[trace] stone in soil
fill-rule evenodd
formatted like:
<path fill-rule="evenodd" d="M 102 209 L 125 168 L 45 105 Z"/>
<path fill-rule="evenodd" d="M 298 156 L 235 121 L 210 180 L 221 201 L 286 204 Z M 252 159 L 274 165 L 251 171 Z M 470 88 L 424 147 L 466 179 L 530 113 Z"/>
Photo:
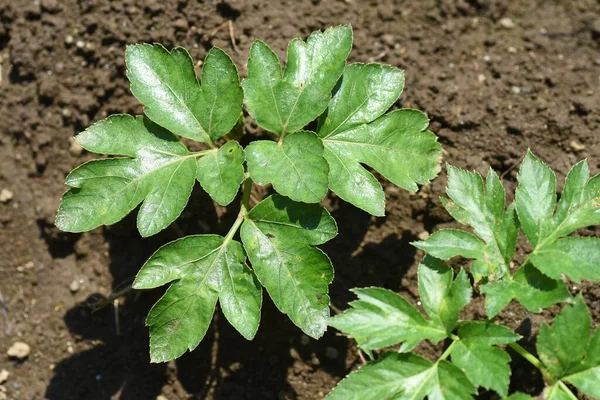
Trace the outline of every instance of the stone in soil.
<path fill-rule="evenodd" d="M 13 197 L 14 196 L 13 192 L 7 189 L 2 189 L 0 192 L 0 202 L 5 203 L 9 202 Z"/>
<path fill-rule="evenodd" d="M 7 353 L 8 357 L 20 360 L 22 360 L 26 359 L 29 355 L 31 350 L 29 345 L 23 342 L 16 342 L 8 349 Z"/>

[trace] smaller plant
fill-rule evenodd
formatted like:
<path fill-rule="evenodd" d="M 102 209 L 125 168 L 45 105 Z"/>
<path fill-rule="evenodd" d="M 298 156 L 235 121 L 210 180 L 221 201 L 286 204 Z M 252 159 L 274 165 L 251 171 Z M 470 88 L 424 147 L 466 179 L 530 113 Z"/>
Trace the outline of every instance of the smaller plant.
<path fill-rule="evenodd" d="M 505 190 L 497 174 L 491 168 L 485 180 L 479 174 L 448 166 L 448 199 L 442 199 L 444 206 L 457 221 L 473 228 L 474 234 L 457 229 L 444 229 L 413 245 L 428 253 L 418 268 L 418 285 L 420 300 L 426 316 L 401 296 L 382 288 L 353 289 L 358 298 L 345 312 L 332 318 L 329 324 L 354 338 L 360 348 L 373 358 L 373 352 L 400 344 L 399 351 L 384 351 L 378 358 L 347 377 L 328 395 L 327 399 L 471 399 L 482 388 L 495 391 L 503 398 L 526 399 L 531 397 L 520 392 L 509 396 L 510 356 L 501 346 L 508 346 L 541 371 L 547 383 L 544 394 L 546 400 L 578 399 L 567 385 L 572 385 L 583 394 L 600 399 L 600 328 L 592 334 L 592 320 L 581 294 L 572 298 L 563 280 L 563 274 L 575 282 L 585 279 L 600 282 L 600 238 L 566 236 L 581 228 L 600 224 L 600 174 L 590 178 L 587 161 L 576 163 L 567 176 L 562 194 L 557 204 L 555 173 L 529 151 L 519 169 L 515 202 L 505 208 Z M 507 327 L 494 323 L 494 318 L 514 298 L 533 313 L 559 302 L 568 303 L 550 326 L 544 324 L 540 329 L 536 344 L 537 358 L 518 344 L 520 336 Z M 472 259 L 469 269 L 476 288 L 485 295 L 487 319 L 482 321 L 460 321 L 460 311 L 471 301 L 473 288 L 465 269 L 456 274 L 442 259 L 450 259 L 457 256 Z M 437 360 L 431 361 L 409 352 L 424 340 L 434 343 L 449 339 L 449 344 Z M 516 272 L 511 268 L 520 226 L 533 248 Z"/>

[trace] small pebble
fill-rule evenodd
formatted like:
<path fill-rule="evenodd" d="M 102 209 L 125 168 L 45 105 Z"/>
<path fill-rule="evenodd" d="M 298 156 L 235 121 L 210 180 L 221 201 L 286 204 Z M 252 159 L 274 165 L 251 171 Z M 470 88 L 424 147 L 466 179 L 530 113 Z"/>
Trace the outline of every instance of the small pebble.
<path fill-rule="evenodd" d="M 329 346 L 325 349 L 325 356 L 330 359 L 337 359 L 339 355 L 339 351 L 336 348 Z"/>
<path fill-rule="evenodd" d="M 513 86 L 512 88 L 511 86 L 511 91 L 516 94 L 520 94 L 521 92 L 521 88 L 517 86 Z"/>
<path fill-rule="evenodd" d="M 168 400 L 168 398 L 162 395 L 158 395 L 160 396 L 157 396 L 156 400 Z"/>
<path fill-rule="evenodd" d="M 499 22 L 502 27 L 508 29 L 512 29 L 516 27 L 516 25 L 512 19 L 506 17 L 501 19 L 500 20 Z"/>
<path fill-rule="evenodd" d="M 75 293 L 79 291 L 80 287 L 80 285 L 78 281 L 76 280 L 74 280 L 70 283 L 69 288 L 71 292 L 71 293 Z"/>
<path fill-rule="evenodd" d="M 381 36 L 381 39 L 383 43 L 389 46 L 394 46 L 395 42 L 394 36 L 390 34 L 385 34 Z"/>
<path fill-rule="evenodd" d="M 482 58 L 484 62 L 489 63 L 491 61 L 491 57 L 488 55 L 484 55 Z"/>
<path fill-rule="evenodd" d="M 19 360 L 22 360 L 26 359 L 29 355 L 31 350 L 29 345 L 23 342 L 16 342 L 8 349 L 7 354 L 10 358 L 15 358 Z"/>
<path fill-rule="evenodd" d="M 581 144 L 575 140 L 572 140 L 569 144 L 569 145 L 575 152 L 583 151 L 586 147 L 585 145 Z"/>
<path fill-rule="evenodd" d="M 85 43 L 82 41 L 80 40 L 76 42 L 76 47 L 82 49 L 85 47 Z"/>
<path fill-rule="evenodd" d="M 417 238 L 420 240 L 426 240 L 430 237 L 430 233 L 426 231 L 425 231 L 418 233 Z"/>
<path fill-rule="evenodd" d="M 485 82 L 486 78 L 484 74 L 478 74 L 478 77 L 477 78 L 479 83 L 481 83 Z"/>
<path fill-rule="evenodd" d="M 189 25 L 188 26 L 188 22 L 185 18 L 181 18 L 176 20 L 173 22 L 173 27 L 177 30 L 181 30 L 183 31 L 188 29 Z"/>
<path fill-rule="evenodd" d="M 7 381 L 8 378 L 10 374 L 6 369 L 2 369 L 0 372 L 0 384 L 2 384 Z"/>
<path fill-rule="evenodd" d="M 14 196 L 13 192 L 7 189 L 2 189 L 0 192 L 0 202 L 5 203 L 6 203 L 13 199 L 13 195 Z"/>
<path fill-rule="evenodd" d="M 72 35 L 67 35 L 65 38 L 65 42 L 67 45 L 71 45 L 74 41 L 74 39 Z"/>
<path fill-rule="evenodd" d="M 516 53 L 517 51 L 518 50 L 514 47 L 510 46 L 509 48 L 508 46 L 508 52 L 511 53 Z"/>

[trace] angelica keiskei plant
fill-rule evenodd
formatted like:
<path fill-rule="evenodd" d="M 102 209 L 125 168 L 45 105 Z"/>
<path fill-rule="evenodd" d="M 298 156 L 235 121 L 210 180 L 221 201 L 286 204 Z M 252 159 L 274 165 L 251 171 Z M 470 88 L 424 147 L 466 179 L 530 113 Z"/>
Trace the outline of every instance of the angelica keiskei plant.
<path fill-rule="evenodd" d="M 93 125 L 75 138 L 88 151 L 117 157 L 89 161 L 72 171 L 65 181 L 72 188 L 64 195 L 55 224 L 64 231 L 81 232 L 116 223 L 140 205 L 136 223 L 143 238 L 158 233 L 177 219 L 187 203 L 196 180 L 219 205 L 231 204 L 242 187 L 239 214 L 227 235 L 191 235 L 164 245 L 144 264 L 133 282 L 134 289 L 150 289 L 170 284 L 164 296 L 151 308 L 146 322 L 150 330 L 150 352 L 152 362 L 167 361 L 195 348 L 205 335 L 218 302 L 225 317 L 246 339 L 253 339 L 259 326 L 263 286 L 279 310 L 284 313 L 306 334 L 317 339 L 326 331 L 329 309 L 328 287 L 334 277 L 330 259 L 317 247 L 337 235 L 337 225 L 326 209 L 319 205 L 330 189 L 343 199 L 372 214 L 384 215 L 385 197 L 381 184 L 365 166 L 369 166 L 397 185 L 413 192 L 438 174 L 441 148 L 434 134 L 427 130 L 428 120 L 422 112 L 405 109 L 385 113 L 398 99 L 404 86 L 404 73 L 396 67 L 377 64 L 345 64 L 352 45 L 352 29 L 346 25 L 312 33 L 306 42 L 296 38 L 289 43 L 285 69 L 273 51 L 262 41 L 253 42 L 247 66 L 247 78 L 240 82 L 237 69 L 227 54 L 214 47 L 204 59 L 200 83 L 189 55 L 182 47 L 169 51 L 157 43 L 128 46 L 126 53 L 127 74 L 133 94 L 143 103 L 145 116 L 114 115 Z M 244 104 L 249 115 L 276 140 L 253 140 L 245 149 L 229 133 L 241 118 Z M 272 186 L 275 193 L 251 207 L 250 194 L 253 183 Z M 204 144 L 205 150 L 191 152 L 177 136 Z M 317 119 L 315 132 L 305 127 Z"/>
<path fill-rule="evenodd" d="M 485 180 L 479 174 L 448 166 L 448 199 L 442 199 L 445 208 L 459 223 L 470 226 L 474 233 L 453 229 L 440 229 L 426 240 L 412 244 L 428 253 L 418 269 L 419 296 L 425 315 L 399 295 L 381 288 L 362 288 L 354 290 L 358 298 L 347 311 L 331 319 L 329 324 L 356 339 L 359 347 L 373 357 L 373 352 L 400 344 L 398 351 L 385 351 L 375 361 L 350 374 L 329 394 L 328 399 L 472 399 L 481 388 L 494 391 L 503 398 L 524 399 L 532 398 L 522 393 L 509 394 L 510 356 L 501 346 L 508 346 L 542 372 L 546 382 L 543 398 L 552 400 L 577 399 L 573 391 L 600 399 L 600 328 L 592 333 L 592 320 L 581 294 L 573 298 L 565 285 L 564 276 L 577 283 L 584 279 L 600 283 L 600 237 L 568 236 L 580 228 L 600 224 L 600 174 L 590 178 L 587 161 L 580 161 L 568 173 L 560 199 L 557 204 L 555 173 L 529 151 L 519 169 L 515 201 L 507 207 L 504 188 L 497 174 L 490 169 Z M 521 336 L 504 326 L 495 323 L 494 318 L 514 298 L 533 313 L 559 302 L 568 303 L 550 326 L 543 324 L 537 337 L 537 358 L 517 343 Z M 459 320 L 460 311 L 471 301 L 473 286 L 464 268 L 457 274 L 443 261 L 457 256 L 473 260 L 468 268 L 476 288 L 485 295 L 487 320 Z M 451 341 L 438 359 L 432 361 L 409 352 L 424 340 L 436 343 L 445 340 Z M 514 253 L 520 228 L 533 248 L 519 267 L 515 267 Z"/>

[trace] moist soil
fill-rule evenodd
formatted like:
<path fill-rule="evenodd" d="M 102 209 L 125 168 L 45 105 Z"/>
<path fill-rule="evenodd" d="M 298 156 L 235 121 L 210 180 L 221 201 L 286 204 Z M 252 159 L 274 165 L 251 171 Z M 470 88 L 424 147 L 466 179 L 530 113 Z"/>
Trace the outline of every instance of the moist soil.
<path fill-rule="evenodd" d="M 250 45 L 255 38 L 265 39 L 282 58 L 288 40 L 335 24 L 352 23 L 356 42 L 349 61 L 387 63 L 406 69 L 406 89 L 396 106 L 425 110 L 445 150 L 443 161 L 484 173 L 490 166 L 499 171 L 511 192 L 515 185 L 516 167 L 529 147 L 552 166 L 561 182 L 572 163 L 587 157 L 593 174 L 600 171 L 600 3 L 592 0 L 555 1 L 445 0 L 399 1 L 385 0 L 296 0 L 280 1 L 257 0 L 197 1 L 5 0 L 0 3 L 0 186 L 14 195 L 0 205 L 0 368 L 11 373 L 0 389 L 0 396 L 10 399 L 93 400 L 180 399 L 321 399 L 347 373 L 361 365 L 355 344 L 331 329 L 319 342 L 306 337 L 266 299 L 261 326 L 254 342 L 245 341 L 218 312 L 206 338 L 195 351 L 167 364 L 150 364 L 144 316 L 161 292 L 128 293 L 95 312 L 97 301 L 127 286 L 146 258 L 159 246 L 186 233 L 225 233 L 238 210 L 215 206 L 197 186 L 181 219 L 159 235 L 141 240 L 132 216 L 115 225 L 80 234 L 63 234 L 52 225 L 68 171 L 92 157 L 72 143 L 72 137 L 92 123 L 114 113 L 142 113 L 140 105 L 129 92 L 124 66 L 125 45 L 138 42 L 159 42 L 168 47 L 184 45 L 198 61 L 216 44 L 231 54 L 243 74 Z M 376 285 L 395 290 L 417 303 L 416 267 L 422 255 L 408 243 L 442 227 L 456 226 L 439 203 L 446 181 L 445 173 L 414 195 L 383 181 L 387 196 L 386 217 L 374 218 L 330 195 L 325 203 L 338 221 L 340 234 L 324 247 L 337 269 L 330 296 L 335 309 L 345 309 L 352 298 L 349 288 Z M 533 316 L 514 303 L 497 318 L 523 335 L 522 345 L 534 351 L 534 336 L 543 321 L 550 320 L 560 307 Z M 539 395 L 543 379 L 525 362 L 514 356 L 511 389 Z M 592 311 L 595 327 L 600 320 L 599 285 L 569 285 L 574 292 L 582 291 Z M 25 341 L 32 349 L 25 361 L 10 360 L 5 353 L 14 341 Z M 465 312 L 465 318 L 484 318 L 482 298 L 477 297 Z M 440 347 L 422 346 L 418 351 L 427 356 L 439 355 Z M 249 122 L 246 127 L 250 137 L 263 133 Z M 596 236 L 600 231 L 591 229 L 582 233 Z M 479 398 L 495 398 L 483 391 Z"/>

